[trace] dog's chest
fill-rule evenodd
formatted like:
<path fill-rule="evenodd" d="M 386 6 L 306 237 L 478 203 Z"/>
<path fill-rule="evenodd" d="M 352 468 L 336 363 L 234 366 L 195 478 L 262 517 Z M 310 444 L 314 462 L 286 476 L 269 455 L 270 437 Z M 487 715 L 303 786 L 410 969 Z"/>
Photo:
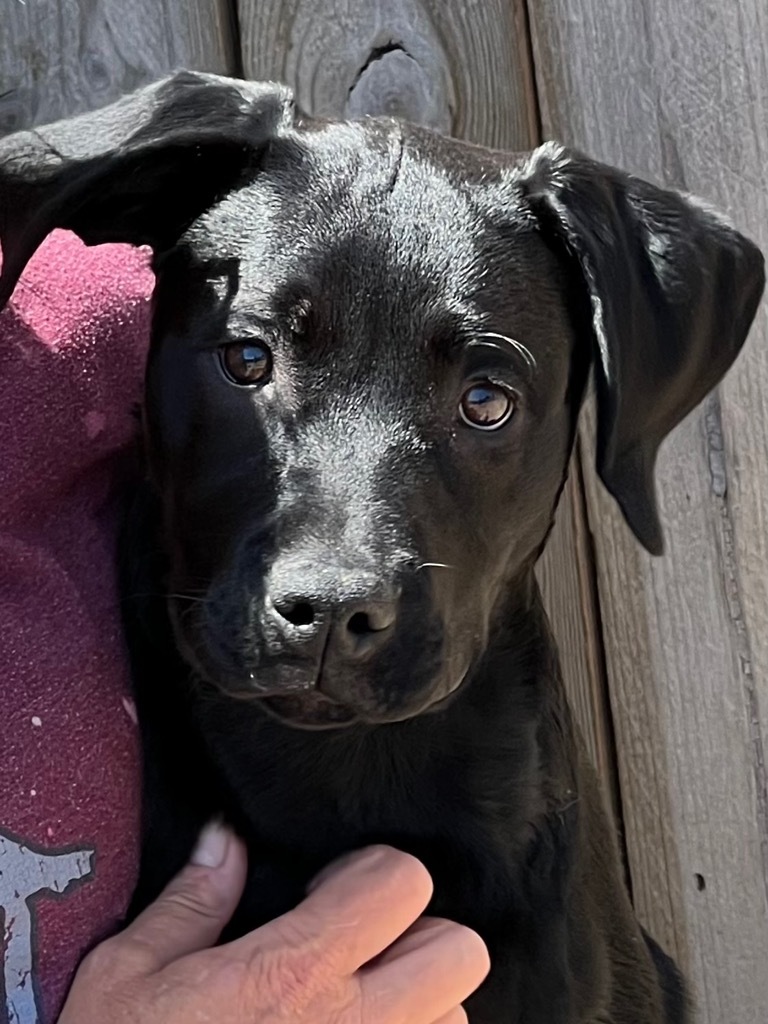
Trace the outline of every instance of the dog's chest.
<path fill-rule="evenodd" d="M 491 805 L 486 795 L 482 801 L 475 795 L 470 767 L 456 761 L 409 756 L 375 743 L 356 749 L 332 742 L 322 751 L 313 741 L 276 748 L 265 740 L 260 753 L 246 752 L 230 744 L 216 751 L 215 757 L 232 799 L 236 802 L 238 825 L 249 843 L 252 871 L 248 900 L 254 916 L 266 920 L 286 911 L 303 897 L 306 884 L 316 872 L 344 853 L 375 843 L 385 843 L 414 854 L 426 864 L 436 884 L 432 912 L 477 926 L 503 913 L 504 904 L 512 902 L 525 818 L 513 792 Z"/>
<path fill-rule="evenodd" d="M 567 878 L 560 870 L 563 860 L 552 855 L 556 843 L 547 826 L 532 831 L 528 823 L 540 817 L 534 772 L 525 756 L 512 757 L 504 745 L 473 744 L 471 748 L 453 736 L 441 743 L 426 720 L 409 723 L 404 729 L 378 730 L 364 734 L 301 734 L 241 720 L 218 731 L 210 716 L 206 723 L 209 750 L 249 848 L 251 871 L 244 899 L 226 937 L 235 937 L 288 911 L 302 900 L 311 877 L 340 855 L 373 843 L 386 843 L 417 856 L 426 866 L 434 881 L 435 895 L 427 912 L 472 926 L 487 940 L 495 969 L 473 1001 L 470 1024 L 564 1024 L 571 1019 L 562 1012 L 568 1003 L 563 966 L 561 921 L 553 919 Z M 547 977 L 546 994 L 530 989 L 528 974 Z M 545 961 L 536 964 L 537 950 L 542 952 Z"/>

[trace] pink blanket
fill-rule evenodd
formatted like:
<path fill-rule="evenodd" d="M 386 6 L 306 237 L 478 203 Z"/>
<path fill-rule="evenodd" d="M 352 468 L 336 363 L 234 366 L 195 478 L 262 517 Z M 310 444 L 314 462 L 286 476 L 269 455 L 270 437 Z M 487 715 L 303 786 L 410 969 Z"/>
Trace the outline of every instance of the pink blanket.
<path fill-rule="evenodd" d="M 0 318 L 0 970 L 0 1024 L 49 1024 L 54 1021 L 76 962 L 96 938 L 113 928 L 125 908 L 135 878 L 139 802 L 137 734 L 120 629 L 113 549 L 117 519 L 116 487 L 126 467 L 125 453 L 137 429 L 132 410 L 140 395 L 148 335 L 148 300 L 154 283 L 146 252 L 115 245 L 88 249 L 69 233 L 55 232 L 40 249 Z"/>

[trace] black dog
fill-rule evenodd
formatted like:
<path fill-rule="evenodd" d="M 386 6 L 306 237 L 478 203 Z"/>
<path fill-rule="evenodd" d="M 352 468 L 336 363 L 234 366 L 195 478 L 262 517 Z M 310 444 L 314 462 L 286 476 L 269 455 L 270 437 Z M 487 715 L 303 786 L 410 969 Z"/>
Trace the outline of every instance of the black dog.
<path fill-rule="evenodd" d="M 121 240 L 155 247 L 157 284 L 145 412 L 148 477 L 133 513 L 126 585 L 129 635 L 146 746 L 146 845 L 137 908 L 151 899 L 185 859 L 203 821 L 223 811 L 249 843 L 252 875 L 231 933 L 247 930 L 297 904 L 311 875 L 344 851 L 382 840 L 422 857 L 437 883 L 433 911 L 477 928 L 492 949 L 493 973 L 467 1007 L 472 1024 L 669 1024 L 686 1020 L 685 998 L 675 966 L 637 926 L 623 884 L 614 833 L 564 699 L 556 652 L 532 571 L 551 527 L 590 370 L 594 374 L 599 412 L 597 470 L 644 546 L 661 551 L 652 472 L 659 442 L 725 374 L 745 340 L 764 285 L 763 261 L 756 248 L 709 209 L 548 143 L 524 158 L 479 149 L 388 119 L 341 125 L 306 118 L 281 87 L 182 73 L 99 112 L 0 142 L 4 302 L 36 246 L 56 225 L 72 229 L 89 243 Z"/>

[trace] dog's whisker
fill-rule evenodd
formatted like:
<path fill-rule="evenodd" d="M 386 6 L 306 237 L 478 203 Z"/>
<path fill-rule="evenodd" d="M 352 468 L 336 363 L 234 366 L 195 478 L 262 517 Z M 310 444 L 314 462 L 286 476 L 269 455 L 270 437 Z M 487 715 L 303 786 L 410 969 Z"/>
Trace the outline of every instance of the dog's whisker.
<path fill-rule="evenodd" d="M 449 569 L 455 569 L 455 566 L 447 563 L 437 562 L 423 562 L 417 566 L 415 571 L 419 571 L 422 569 L 430 567 L 437 567 Z"/>
<path fill-rule="evenodd" d="M 169 579 L 169 585 L 181 586 L 186 588 L 185 593 L 193 593 L 197 592 L 202 593 L 206 593 L 214 581 L 210 578 L 201 576 L 191 575 L 185 572 L 181 579 Z"/>

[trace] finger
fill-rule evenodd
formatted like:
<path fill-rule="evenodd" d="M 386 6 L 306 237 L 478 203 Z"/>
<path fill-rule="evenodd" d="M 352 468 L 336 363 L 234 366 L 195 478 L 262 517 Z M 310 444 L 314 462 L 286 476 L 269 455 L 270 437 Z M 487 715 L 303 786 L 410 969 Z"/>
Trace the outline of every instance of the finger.
<path fill-rule="evenodd" d="M 325 964 L 330 964 L 336 977 L 344 977 L 351 974 L 385 949 L 413 924 L 426 908 L 432 895 L 432 881 L 425 867 L 414 857 L 385 846 L 373 846 L 349 856 L 320 875 L 306 898 L 296 909 L 227 947 L 231 952 L 252 959 L 264 948 L 285 948 L 287 953 L 315 957 Z"/>
<path fill-rule="evenodd" d="M 212 823 L 203 830 L 189 863 L 164 891 L 116 940 L 139 953 L 147 973 L 158 971 L 177 959 L 214 945 L 238 904 L 246 879 L 247 861 L 244 844 L 220 823 Z"/>
<path fill-rule="evenodd" d="M 490 970 L 490 960 L 486 946 L 478 934 L 470 929 L 447 921 L 428 919 L 425 923 L 421 922 L 373 964 L 363 969 L 358 976 L 363 988 L 364 1005 L 371 1007 L 383 1020 L 439 1021 L 440 1017 L 451 1013 L 480 986 Z"/>
<path fill-rule="evenodd" d="M 433 1022 L 433 1024 L 468 1024 L 468 1018 L 465 1010 L 460 1006 Z"/>
<path fill-rule="evenodd" d="M 434 937 L 441 937 L 447 926 L 453 923 L 441 918 L 430 917 L 425 915 L 416 920 L 398 939 L 394 944 L 380 954 L 373 962 L 372 966 L 377 966 L 398 960 L 412 952 L 418 951 Z"/>

